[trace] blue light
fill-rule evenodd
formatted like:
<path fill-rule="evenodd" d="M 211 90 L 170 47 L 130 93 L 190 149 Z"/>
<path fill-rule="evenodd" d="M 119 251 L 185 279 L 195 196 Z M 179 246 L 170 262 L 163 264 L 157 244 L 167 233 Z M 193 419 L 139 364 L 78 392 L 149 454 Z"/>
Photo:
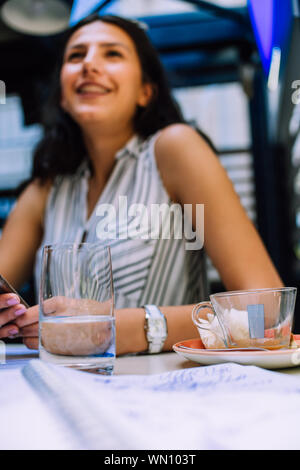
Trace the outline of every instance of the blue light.
<path fill-rule="evenodd" d="M 72 26 L 91 13 L 97 6 L 101 5 L 102 1 L 96 0 L 74 0 L 70 18 L 70 26 Z"/>
<path fill-rule="evenodd" d="M 266 75 L 268 75 L 270 68 L 272 56 L 272 51 L 276 48 L 280 49 L 282 54 L 282 65 L 284 65 L 288 52 L 293 14 L 292 7 L 292 0 L 248 0 L 248 8 L 262 63 Z"/>
<path fill-rule="evenodd" d="M 274 0 L 248 0 L 248 4 L 250 15 L 260 54 L 264 70 L 268 75 L 271 60 L 272 50 L 273 37 L 274 17 Z"/>
<path fill-rule="evenodd" d="M 104 2 L 104 0 L 74 0 L 69 23 L 71 27 L 94 11 L 101 8 L 101 6 Z M 107 6 L 101 9 L 101 13 L 110 13 L 112 14 L 117 13 L 116 2 L 117 4 L 118 0 L 112 0 Z"/>

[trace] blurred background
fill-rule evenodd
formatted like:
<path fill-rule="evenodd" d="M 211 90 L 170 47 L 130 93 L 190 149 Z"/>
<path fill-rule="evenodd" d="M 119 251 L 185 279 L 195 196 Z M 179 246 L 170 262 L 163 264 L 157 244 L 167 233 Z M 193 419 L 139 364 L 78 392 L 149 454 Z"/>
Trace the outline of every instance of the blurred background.
<path fill-rule="evenodd" d="M 181 106 L 185 117 L 204 131 L 211 138 L 245 208 L 258 230 L 285 284 L 300 287 L 300 61 L 297 46 L 300 42 L 300 0 L 101 0 L 0 0 L 0 231 L 17 197 L 19 185 L 30 176 L 33 150 L 44 131 L 41 123 L 42 107 L 47 96 L 61 34 L 69 24 L 74 24 L 91 12 L 112 13 L 141 20 L 148 25 L 147 32 L 158 50 L 175 97 Z M 211 293 L 224 290 L 216 270 L 208 259 L 208 279 Z M 29 302 L 33 301 L 32 283 L 28 283 L 21 292 Z M 295 332 L 300 333 L 300 298 L 296 307 Z"/>

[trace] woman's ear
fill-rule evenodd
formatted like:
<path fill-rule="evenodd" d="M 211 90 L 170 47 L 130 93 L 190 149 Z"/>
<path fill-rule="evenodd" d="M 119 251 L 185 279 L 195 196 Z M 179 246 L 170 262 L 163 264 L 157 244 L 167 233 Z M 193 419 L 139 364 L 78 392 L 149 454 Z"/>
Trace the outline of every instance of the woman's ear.
<path fill-rule="evenodd" d="M 148 105 L 152 98 L 154 94 L 154 85 L 148 82 L 145 82 L 142 87 L 140 95 L 138 102 L 138 105 L 142 107 L 146 107 Z"/>

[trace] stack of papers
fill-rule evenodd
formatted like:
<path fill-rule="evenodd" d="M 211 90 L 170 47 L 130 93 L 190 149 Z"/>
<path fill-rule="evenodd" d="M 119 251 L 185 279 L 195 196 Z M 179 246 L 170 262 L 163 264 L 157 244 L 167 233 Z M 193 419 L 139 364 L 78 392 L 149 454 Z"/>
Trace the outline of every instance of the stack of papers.
<path fill-rule="evenodd" d="M 47 448 L 125 450 L 234 449 L 300 449 L 298 426 L 300 415 L 300 382 L 299 378 L 257 368 L 253 366 L 242 366 L 235 364 L 227 364 L 179 370 L 156 375 L 138 376 L 119 376 L 105 377 L 72 370 L 44 363 L 39 360 L 32 360 L 24 367 L 21 375 L 14 379 L 19 388 L 18 404 L 6 400 L 6 414 L 1 411 L 0 448 L 42 448 Z M 26 422 L 27 436 L 25 444 L 20 434 L 11 442 L 5 419 L 24 423 L 24 412 L 34 417 Z M 33 429 L 34 425 L 40 429 L 39 438 Z M 12 369 L 11 374 L 21 373 Z M 16 409 L 18 416 L 12 416 Z M 12 374 L 7 380 L 13 380 Z"/>

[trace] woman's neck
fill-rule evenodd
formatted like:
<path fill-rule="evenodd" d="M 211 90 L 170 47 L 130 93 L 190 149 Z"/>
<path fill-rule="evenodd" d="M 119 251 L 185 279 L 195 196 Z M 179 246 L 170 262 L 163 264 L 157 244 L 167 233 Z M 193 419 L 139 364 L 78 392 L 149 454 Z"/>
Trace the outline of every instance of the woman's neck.
<path fill-rule="evenodd" d="M 134 133 L 133 130 L 126 132 L 103 133 L 103 130 L 99 132 L 99 127 L 92 132 L 91 130 L 83 132 L 83 136 L 86 148 L 93 167 L 93 173 L 89 181 L 89 185 L 87 199 L 88 218 L 89 218 L 113 170 L 115 163 L 115 155 L 124 146 Z"/>
<path fill-rule="evenodd" d="M 115 156 L 118 151 L 125 146 L 125 145 L 134 134 L 133 128 L 126 131 L 120 132 L 110 132 L 104 133 L 96 129 L 82 132 L 86 148 L 93 167 L 95 180 L 103 181 L 107 181 L 115 163 Z"/>

